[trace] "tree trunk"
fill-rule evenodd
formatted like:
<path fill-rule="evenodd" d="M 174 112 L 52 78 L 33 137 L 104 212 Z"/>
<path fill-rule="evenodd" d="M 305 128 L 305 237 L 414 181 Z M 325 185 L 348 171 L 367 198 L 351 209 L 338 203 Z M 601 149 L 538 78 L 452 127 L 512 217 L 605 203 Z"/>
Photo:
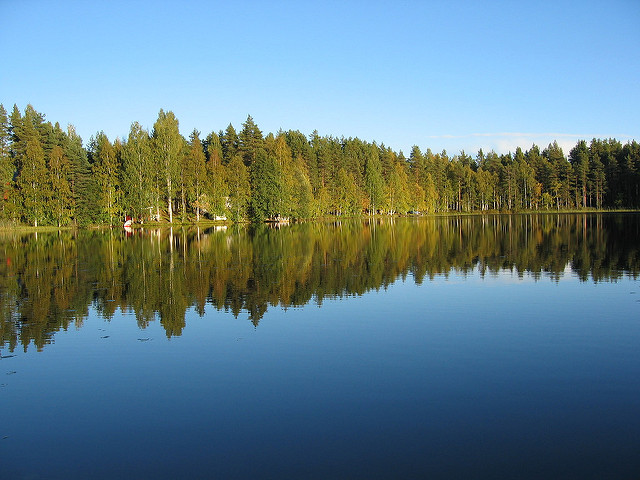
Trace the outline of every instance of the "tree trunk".
<path fill-rule="evenodd" d="M 167 199 L 168 207 L 169 223 L 173 223 L 172 199 L 172 182 L 169 174 L 168 172 L 166 177 L 167 191 Z"/>
<path fill-rule="evenodd" d="M 182 222 L 184 223 L 186 220 L 186 196 L 185 192 L 184 187 L 182 187 L 181 192 L 182 213 Z"/>

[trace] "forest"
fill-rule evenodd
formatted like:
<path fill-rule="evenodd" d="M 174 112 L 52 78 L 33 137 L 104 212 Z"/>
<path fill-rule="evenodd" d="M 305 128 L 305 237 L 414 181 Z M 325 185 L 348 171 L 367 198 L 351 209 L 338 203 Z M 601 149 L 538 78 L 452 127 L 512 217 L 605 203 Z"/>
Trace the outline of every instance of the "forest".
<path fill-rule="evenodd" d="M 414 145 L 408 157 L 384 145 L 353 138 L 320 136 L 316 130 L 308 136 L 298 131 L 281 131 L 264 135 L 250 115 L 238 131 L 231 125 L 203 137 L 196 129 L 186 139 L 180 134 L 178 118 L 170 111 L 160 110 L 151 131 L 133 121 L 127 138 L 109 139 L 101 130 L 89 139 L 86 146 L 71 124 L 65 130 L 47 120 L 29 104 L 22 113 L 15 104 L 10 114 L 0 104 L 0 177 L 2 188 L 0 225 L 65 226 L 118 225 L 128 216 L 138 223 L 193 223 L 206 219 L 238 222 L 291 221 L 331 216 L 429 214 L 455 212 L 496 212 L 639 209 L 640 205 L 640 146 L 635 140 L 624 144 L 615 139 L 580 140 L 566 156 L 556 141 L 542 149 L 536 145 L 505 154 L 478 151 L 474 157 L 462 151 L 450 157 L 445 150 L 437 154 Z"/>

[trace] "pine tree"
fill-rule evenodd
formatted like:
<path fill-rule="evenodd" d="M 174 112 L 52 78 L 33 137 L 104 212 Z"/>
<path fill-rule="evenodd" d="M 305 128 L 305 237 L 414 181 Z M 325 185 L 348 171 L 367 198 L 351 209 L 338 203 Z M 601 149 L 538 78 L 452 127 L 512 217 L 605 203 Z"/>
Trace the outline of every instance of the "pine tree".
<path fill-rule="evenodd" d="M 92 138 L 91 145 L 93 162 L 92 167 L 92 173 L 100 189 L 99 205 L 104 218 L 108 219 L 109 225 L 113 225 L 115 220 L 119 215 L 121 211 L 120 198 L 120 163 L 116 154 L 116 150 L 103 132 L 99 132 L 94 140 Z"/>
<path fill-rule="evenodd" d="M 602 208 L 604 200 L 604 196 L 606 188 L 606 183 L 605 166 L 601 158 L 603 155 L 602 141 L 593 138 L 589 146 L 590 176 L 589 182 L 592 186 L 593 194 L 595 197 L 595 205 L 597 209 Z"/>
<path fill-rule="evenodd" d="M 239 135 L 239 153 L 241 154 L 246 165 L 250 167 L 257 157 L 259 150 L 264 147 L 264 141 L 262 133 L 249 114 L 247 119 L 243 124 L 243 128 Z"/>
<path fill-rule="evenodd" d="M 219 138 L 222 150 L 223 162 L 225 165 L 229 163 L 238 152 L 239 146 L 239 141 L 237 133 L 232 124 L 229 124 L 224 133 L 221 131 L 219 134 Z"/>
<path fill-rule="evenodd" d="M 223 165 L 223 153 L 222 146 L 219 135 L 212 131 L 207 137 L 204 143 L 204 147 L 206 154 L 206 159 L 207 163 L 212 162 L 213 165 Z"/>
<path fill-rule="evenodd" d="M 14 158 L 24 155 L 26 148 L 26 141 L 24 138 L 24 126 L 21 113 L 16 104 L 14 104 L 10 117 L 10 128 L 11 153 Z"/>
<path fill-rule="evenodd" d="M 408 161 L 411 173 L 414 179 L 420 184 L 424 183 L 424 177 L 426 174 L 426 160 L 418 146 L 414 145 L 411 150 Z"/>
<path fill-rule="evenodd" d="M 364 178 L 366 158 L 369 145 L 357 138 L 342 139 L 342 160 L 341 165 L 352 175 L 357 187 L 358 187 L 359 193 L 363 191 L 365 182 Z"/>
<path fill-rule="evenodd" d="M 639 189 L 638 185 L 640 182 L 638 175 L 640 164 L 639 160 L 640 154 L 640 148 L 638 144 L 635 142 L 625 144 L 620 153 L 620 172 L 623 189 L 623 205 L 631 207 L 637 208 L 638 204 Z"/>
<path fill-rule="evenodd" d="M 548 173 L 550 170 L 548 162 L 541 154 L 538 145 L 533 144 L 530 150 L 525 153 L 525 159 L 527 163 L 533 171 L 534 180 L 531 203 L 537 209 L 541 204 L 543 194 L 549 191 Z"/>
<path fill-rule="evenodd" d="M 12 196 L 13 192 L 13 179 L 15 172 L 15 165 L 11 156 L 10 147 L 11 143 L 10 126 L 6 110 L 2 104 L 0 104 L 0 203 L 0 220 L 6 220 L 10 218 Z"/>
<path fill-rule="evenodd" d="M 543 151 L 543 156 L 547 158 L 551 167 L 550 182 L 550 186 L 557 210 L 558 209 L 567 207 L 570 199 L 570 176 L 571 166 L 566 159 L 561 147 L 555 141 Z"/>
<path fill-rule="evenodd" d="M 251 217 L 254 222 L 261 222 L 268 219 L 276 218 L 281 212 L 279 211 L 281 190 L 281 178 L 279 166 L 276 158 L 272 155 L 268 155 L 264 149 L 259 149 L 250 171 L 251 171 Z"/>
<path fill-rule="evenodd" d="M 68 125 L 64 149 L 65 156 L 69 159 L 70 165 L 71 188 L 72 200 L 75 206 L 75 222 L 81 226 L 97 223 L 99 219 L 98 204 L 98 199 L 99 195 L 97 183 L 91 173 L 91 166 L 89 162 L 87 153 L 82 144 L 82 138 L 77 134 L 73 125 Z"/>
<path fill-rule="evenodd" d="M 589 171 L 589 151 L 585 141 L 581 140 L 569 153 L 569 159 L 576 177 L 576 206 L 587 207 L 587 198 Z"/>
<path fill-rule="evenodd" d="M 382 168 L 379 156 L 378 148 L 374 145 L 373 145 L 367 149 L 365 163 L 365 191 L 368 198 L 369 206 L 369 211 L 371 214 L 375 214 L 382 204 L 384 200 L 384 191 L 385 187 L 382 175 Z"/>
<path fill-rule="evenodd" d="M 613 139 L 601 141 L 602 154 L 600 158 L 605 167 L 606 187 L 606 197 L 605 204 L 610 207 L 617 208 L 622 207 L 623 193 L 623 188 L 621 180 L 620 167 L 620 153 L 622 148 L 621 143 Z"/>

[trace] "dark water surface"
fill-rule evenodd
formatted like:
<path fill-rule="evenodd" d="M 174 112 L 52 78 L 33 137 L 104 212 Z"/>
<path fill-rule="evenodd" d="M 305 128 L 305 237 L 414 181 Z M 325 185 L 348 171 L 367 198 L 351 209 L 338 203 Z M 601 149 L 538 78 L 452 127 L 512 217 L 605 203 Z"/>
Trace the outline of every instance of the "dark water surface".
<path fill-rule="evenodd" d="M 0 235 L 0 478 L 58 479 L 71 478 L 640 478 L 640 216 L 629 214 L 460 217 L 363 221 L 253 229 L 136 231 L 131 237 L 119 230 L 53 234 Z"/>

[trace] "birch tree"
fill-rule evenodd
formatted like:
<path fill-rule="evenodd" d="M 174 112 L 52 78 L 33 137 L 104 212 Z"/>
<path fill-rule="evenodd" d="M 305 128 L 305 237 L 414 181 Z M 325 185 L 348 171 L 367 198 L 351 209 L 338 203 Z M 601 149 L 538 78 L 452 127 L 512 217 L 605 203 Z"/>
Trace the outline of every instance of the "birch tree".
<path fill-rule="evenodd" d="M 177 177 L 180 171 L 180 165 L 179 160 L 184 140 L 179 131 L 179 123 L 172 111 L 166 113 L 161 109 L 153 129 L 153 147 L 156 163 L 156 168 L 164 183 L 165 191 L 165 198 L 169 223 L 173 223 L 173 204 L 175 193 L 175 185 Z"/>

